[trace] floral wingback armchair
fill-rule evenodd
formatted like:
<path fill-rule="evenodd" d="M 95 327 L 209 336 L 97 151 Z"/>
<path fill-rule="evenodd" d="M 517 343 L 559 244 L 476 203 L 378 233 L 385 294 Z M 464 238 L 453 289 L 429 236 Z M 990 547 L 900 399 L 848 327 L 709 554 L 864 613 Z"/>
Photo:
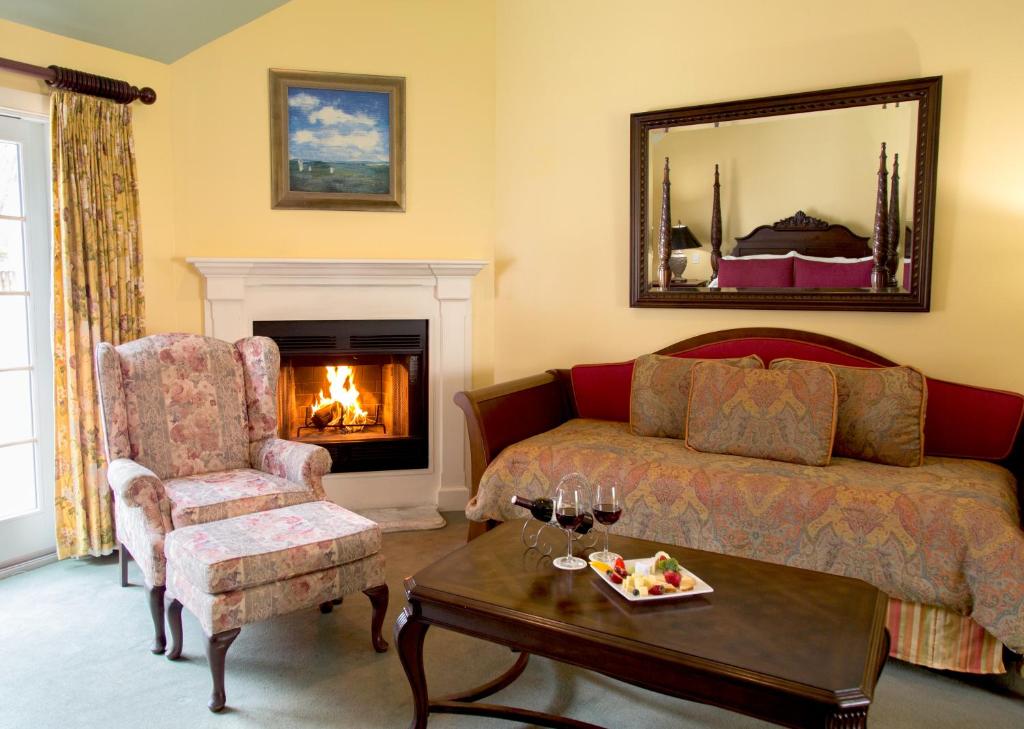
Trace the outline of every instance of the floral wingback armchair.
<path fill-rule="evenodd" d="M 108 460 L 108 479 L 115 501 L 115 524 L 123 560 L 125 546 L 144 574 L 155 631 L 154 653 L 164 652 L 165 534 L 174 528 L 323 499 L 322 477 L 331 467 L 330 455 L 322 447 L 277 439 L 277 391 L 280 357 L 276 343 L 265 337 L 244 338 L 234 344 L 191 334 L 157 334 L 117 346 L 100 342 L 96 354 L 104 435 Z"/>

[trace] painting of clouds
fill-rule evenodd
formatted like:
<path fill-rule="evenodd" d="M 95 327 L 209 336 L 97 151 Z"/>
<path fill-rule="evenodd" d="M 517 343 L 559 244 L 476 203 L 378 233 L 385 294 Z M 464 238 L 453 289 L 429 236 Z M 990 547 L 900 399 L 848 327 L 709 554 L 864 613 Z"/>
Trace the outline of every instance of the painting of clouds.
<path fill-rule="evenodd" d="M 390 94 L 385 92 L 311 88 L 291 86 L 287 89 L 289 190 L 297 192 L 376 194 L 390 194 L 390 138 Z"/>

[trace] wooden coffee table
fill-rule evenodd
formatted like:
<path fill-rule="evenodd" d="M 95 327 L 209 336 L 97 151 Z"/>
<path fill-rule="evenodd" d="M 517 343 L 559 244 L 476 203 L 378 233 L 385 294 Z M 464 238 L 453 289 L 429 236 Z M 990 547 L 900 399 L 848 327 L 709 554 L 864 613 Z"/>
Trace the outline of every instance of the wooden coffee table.
<path fill-rule="evenodd" d="M 431 712 L 484 715 L 552 727 L 594 729 L 595 725 L 514 707 L 478 702 L 513 682 L 525 668 L 530 653 L 589 669 L 656 692 L 718 706 L 791 727 L 864 728 L 875 686 L 887 655 L 889 639 L 885 627 L 887 595 L 859 580 L 629 538 L 612 537 L 612 548 L 627 558 L 646 557 L 663 548 L 714 588 L 713 594 L 648 603 L 632 603 L 619 596 L 590 569 L 573 572 L 560 571 L 521 544 L 519 521 L 501 525 L 405 580 L 409 604 L 396 622 L 395 635 L 400 657 L 412 689 L 414 704 L 412 728 L 423 729 Z M 424 636 L 431 624 L 504 645 L 521 654 L 509 671 L 486 684 L 458 695 L 429 699 L 423 663 Z"/>

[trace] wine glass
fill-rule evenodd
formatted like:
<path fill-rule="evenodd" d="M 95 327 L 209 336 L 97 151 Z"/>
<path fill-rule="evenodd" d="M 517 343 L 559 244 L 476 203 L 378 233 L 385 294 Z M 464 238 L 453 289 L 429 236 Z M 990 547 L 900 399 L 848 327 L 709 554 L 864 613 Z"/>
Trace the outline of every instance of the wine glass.
<path fill-rule="evenodd" d="M 584 486 L 577 480 L 563 479 L 556 488 L 554 496 L 555 518 L 558 523 L 567 532 L 567 555 L 556 558 L 553 562 L 554 566 L 560 569 L 571 570 L 583 569 L 587 566 L 587 562 L 581 558 L 575 557 L 572 553 L 573 531 L 583 522 L 586 511 L 586 492 Z"/>
<path fill-rule="evenodd" d="M 596 484 L 592 509 L 595 520 L 604 526 L 605 537 L 604 550 L 591 554 L 591 559 L 611 564 L 620 556 L 616 553 L 609 551 L 609 527 L 617 522 L 621 516 L 623 507 L 619 488 L 614 482 L 603 481 Z"/>

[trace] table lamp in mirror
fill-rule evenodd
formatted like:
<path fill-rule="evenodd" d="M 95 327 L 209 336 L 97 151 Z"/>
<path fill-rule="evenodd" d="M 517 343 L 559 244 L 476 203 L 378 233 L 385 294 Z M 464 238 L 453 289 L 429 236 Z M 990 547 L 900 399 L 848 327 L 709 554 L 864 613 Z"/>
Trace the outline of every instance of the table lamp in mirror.
<path fill-rule="evenodd" d="M 698 249 L 703 246 L 696 238 L 689 227 L 680 222 L 671 229 L 671 250 L 669 262 L 669 267 L 672 275 L 670 284 L 680 284 L 685 282 L 684 275 L 688 262 L 687 251 L 691 249 Z"/>

